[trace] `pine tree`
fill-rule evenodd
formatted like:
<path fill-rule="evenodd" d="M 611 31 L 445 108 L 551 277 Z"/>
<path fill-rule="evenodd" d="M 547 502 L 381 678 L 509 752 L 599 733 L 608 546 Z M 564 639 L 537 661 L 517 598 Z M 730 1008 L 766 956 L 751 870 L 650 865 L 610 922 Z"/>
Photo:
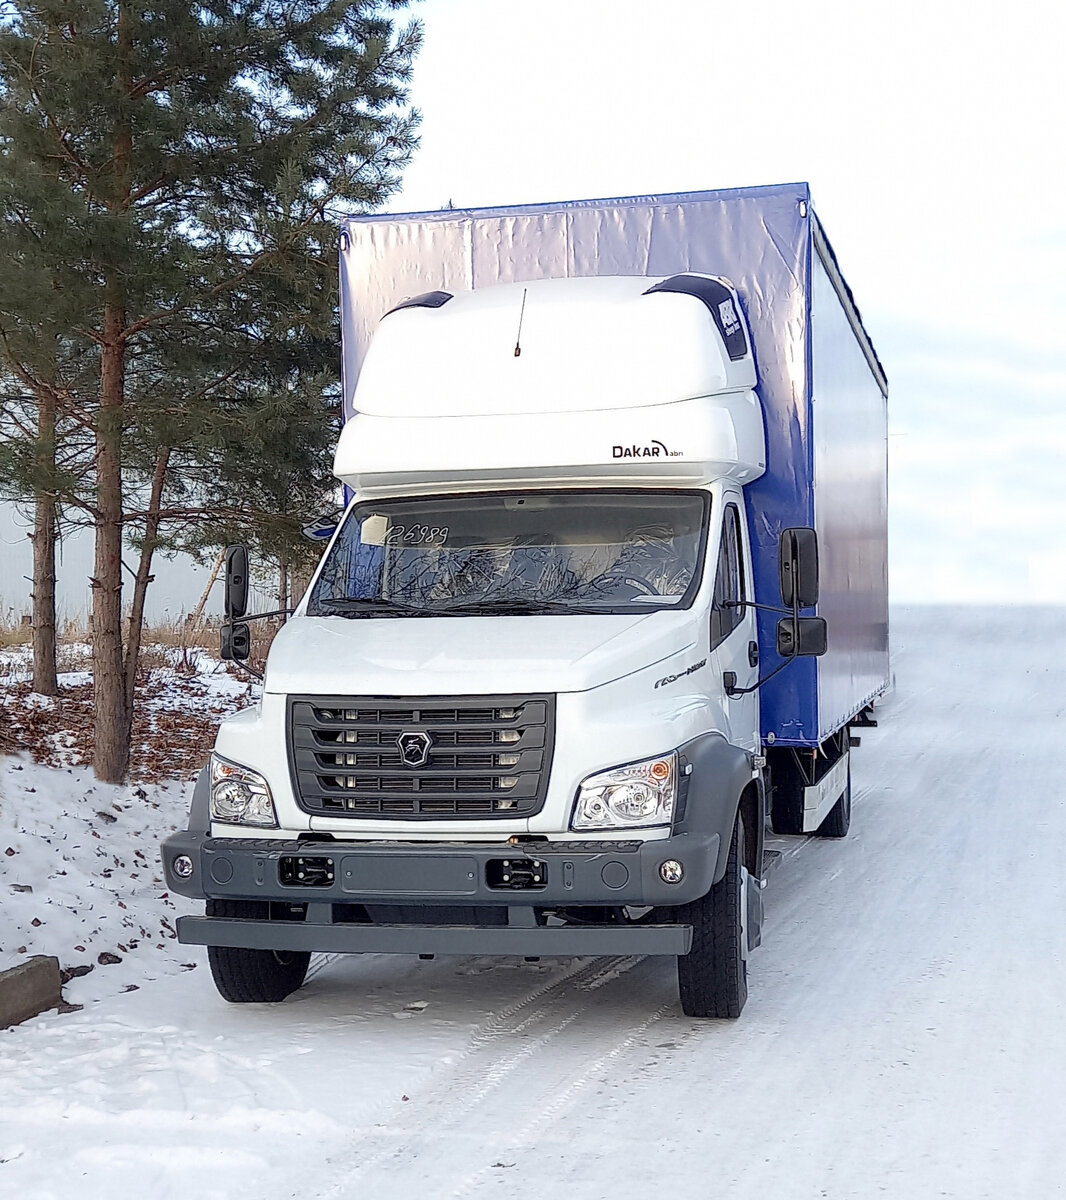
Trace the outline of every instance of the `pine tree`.
<path fill-rule="evenodd" d="M 64 417 L 91 440 L 91 495 L 74 488 L 60 500 L 84 509 L 96 534 L 92 612 L 96 774 L 117 782 L 126 775 L 144 592 L 165 524 L 190 520 L 197 503 L 174 507 L 181 471 L 232 446 L 233 409 L 252 427 L 274 412 L 233 402 L 263 395 L 263 379 L 290 359 L 290 391 L 299 394 L 306 346 L 325 341 L 332 323 L 334 226 L 339 213 L 375 208 L 389 195 L 414 147 L 417 119 L 404 91 L 421 33 L 417 22 L 399 23 L 404 0 L 216 0 L 194 6 L 172 0 L 15 0 L 0 22 L 0 279 L 0 344 L 8 371 L 35 397 L 52 377 Z M 141 544 L 128 642 L 123 636 L 123 546 L 131 532 Z"/>

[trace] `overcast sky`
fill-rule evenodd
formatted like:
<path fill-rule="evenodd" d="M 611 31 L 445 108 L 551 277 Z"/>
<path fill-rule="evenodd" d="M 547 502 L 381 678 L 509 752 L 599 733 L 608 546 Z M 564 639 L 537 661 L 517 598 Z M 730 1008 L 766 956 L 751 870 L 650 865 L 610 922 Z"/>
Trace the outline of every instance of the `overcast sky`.
<path fill-rule="evenodd" d="M 575 199 L 797 181 L 811 182 L 815 203 L 890 375 L 893 600 L 1062 601 L 1066 595 L 1066 176 L 1066 10 L 1061 4 L 821 0 L 425 0 L 416 7 L 427 32 L 412 91 L 423 113 L 422 144 L 392 211 Z"/>

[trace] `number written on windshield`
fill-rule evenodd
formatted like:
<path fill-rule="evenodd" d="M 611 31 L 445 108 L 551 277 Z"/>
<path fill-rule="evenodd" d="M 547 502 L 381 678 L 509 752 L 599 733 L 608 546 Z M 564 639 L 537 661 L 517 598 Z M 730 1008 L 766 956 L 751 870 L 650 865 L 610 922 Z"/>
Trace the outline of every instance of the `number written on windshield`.
<path fill-rule="evenodd" d="M 388 546 L 403 546 L 442 545 L 447 541 L 449 534 L 449 527 L 445 526 L 441 527 L 416 524 L 410 525 L 394 524 L 389 528 L 383 543 Z"/>

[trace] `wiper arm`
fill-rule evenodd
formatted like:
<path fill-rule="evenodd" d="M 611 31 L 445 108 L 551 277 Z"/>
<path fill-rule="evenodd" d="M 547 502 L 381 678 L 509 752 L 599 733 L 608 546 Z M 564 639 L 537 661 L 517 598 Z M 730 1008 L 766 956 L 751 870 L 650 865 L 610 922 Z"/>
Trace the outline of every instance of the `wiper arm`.
<path fill-rule="evenodd" d="M 321 598 L 317 602 L 321 607 L 337 609 L 342 612 L 363 613 L 395 613 L 400 612 L 421 615 L 434 615 L 431 611 L 421 607 L 382 597 L 359 597 L 350 596 Z"/>
<path fill-rule="evenodd" d="M 489 615 L 530 615 L 551 614 L 574 615 L 603 613 L 600 607 L 549 600 L 536 601 L 513 598 L 502 598 L 458 603 L 429 608 L 380 597 L 331 597 L 318 600 L 318 605 L 323 608 L 337 610 L 338 615 L 371 615 L 376 613 L 392 615 L 400 614 L 427 617 Z"/>
<path fill-rule="evenodd" d="M 440 615 L 491 615 L 590 614 L 603 611 L 594 607 L 550 600 L 536 601 L 504 598 L 449 605 L 435 611 Z"/>

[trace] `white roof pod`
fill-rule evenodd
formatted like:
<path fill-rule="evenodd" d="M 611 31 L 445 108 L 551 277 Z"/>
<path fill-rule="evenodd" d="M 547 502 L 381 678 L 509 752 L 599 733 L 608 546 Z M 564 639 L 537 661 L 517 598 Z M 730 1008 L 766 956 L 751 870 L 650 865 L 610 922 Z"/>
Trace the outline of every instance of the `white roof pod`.
<path fill-rule="evenodd" d="M 434 292 L 405 302 L 382 318 L 367 353 L 354 397 L 354 413 L 342 432 L 334 467 L 336 475 L 359 492 L 401 492 L 561 482 L 695 486 L 726 474 L 746 483 L 766 468 L 762 414 L 753 391 L 756 377 L 750 338 L 735 290 L 724 278 L 686 273 L 670 277 L 574 278 L 499 285 L 464 293 Z"/>

